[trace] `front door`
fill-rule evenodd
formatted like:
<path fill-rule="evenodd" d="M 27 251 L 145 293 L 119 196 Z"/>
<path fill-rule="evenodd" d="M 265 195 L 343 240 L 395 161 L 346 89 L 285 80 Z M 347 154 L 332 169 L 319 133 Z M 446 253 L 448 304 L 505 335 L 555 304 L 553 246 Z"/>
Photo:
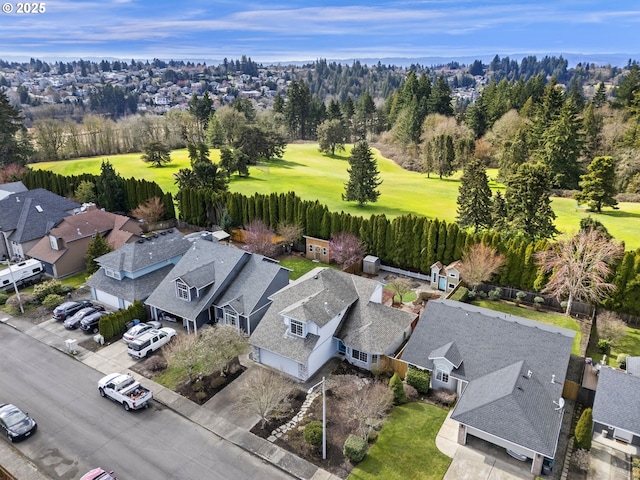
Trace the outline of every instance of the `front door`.
<path fill-rule="evenodd" d="M 438 289 L 442 291 L 446 291 L 446 277 L 440 277 L 439 280 Z"/>
<path fill-rule="evenodd" d="M 338 340 L 338 352 L 341 354 L 345 354 L 346 352 L 346 348 L 342 340 Z"/>

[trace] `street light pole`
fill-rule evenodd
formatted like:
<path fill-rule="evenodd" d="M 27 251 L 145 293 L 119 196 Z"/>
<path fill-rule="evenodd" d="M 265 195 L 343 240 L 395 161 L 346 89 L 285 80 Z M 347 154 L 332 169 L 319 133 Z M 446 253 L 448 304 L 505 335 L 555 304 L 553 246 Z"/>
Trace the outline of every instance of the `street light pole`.
<path fill-rule="evenodd" d="M 323 435 L 322 439 L 323 453 L 323 457 L 322 455 L 323 460 L 326 460 L 326 399 L 325 380 L 324 376 L 321 381 L 309 388 L 307 393 L 310 394 L 317 387 L 322 383 L 322 395 L 323 399 L 322 414 L 322 425 Z"/>

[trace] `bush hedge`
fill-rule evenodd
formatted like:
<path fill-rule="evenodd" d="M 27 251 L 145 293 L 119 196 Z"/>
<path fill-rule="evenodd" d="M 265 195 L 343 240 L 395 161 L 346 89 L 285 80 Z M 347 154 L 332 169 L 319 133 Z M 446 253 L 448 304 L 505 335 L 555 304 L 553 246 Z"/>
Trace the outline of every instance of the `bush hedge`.
<path fill-rule="evenodd" d="M 343 453 L 346 458 L 352 462 L 356 463 L 361 461 L 366 454 L 368 446 L 367 441 L 363 438 L 359 436 L 351 434 L 346 438 L 343 448 Z"/>
<path fill-rule="evenodd" d="M 318 421 L 313 421 L 305 426 L 304 433 L 304 439 L 306 443 L 315 447 L 320 447 L 322 444 L 323 433 L 323 429 L 322 422 Z"/>
<path fill-rule="evenodd" d="M 4 305 L 9 297 L 9 294 L 2 292 L 0 292 L 0 305 Z"/>
<path fill-rule="evenodd" d="M 146 311 L 143 304 L 136 300 L 131 306 L 124 310 L 117 311 L 99 318 L 99 326 L 100 334 L 107 340 L 108 340 L 117 335 L 124 333 L 127 329 L 127 324 L 135 319 L 139 319 L 141 322 L 146 321 L 147 317 Z"/>
<path fill-rule="evenodd" d="M 577 447 L 588 451 L 591 447 L 592 437 L 592 428 L 593 422 L 592 409 L 587 407 L 582 413 L 575 427 L 575 440 Z"/>
<path fill-rule="evenodd" d="M 54 294 L 59 295 L 63 295 L 73 290 L 73 287 L 67 285 L 63 285 L 60 281 L 55 279 L 53 280 L 46 281 L 34 286 L 33 293 L 35 297 L 37 297 L 40 302 L 43 302 L 45 298 L 49 295 Z"/>
<path fill-rule="evenodd" d="M 64 302 L 64 297 L 58 294 L 52 293 L 46 296 L 42 301 L 42 305 L 49 309 L 53 309 L 59 305 Z"/>
<path fill-rule="evenodd" d="M 413 387 L 421 394 L 427 394 L 429 389 L 430 381 L 430 375 L 427 371 L 412 367 L 407 370 L 405 380 L 407 384 Z"/>
<path fill-rule="evenodd" d="M 403 382 L 400 376 L 396 373 L 394 373 L 389 382 L 389 387 L 393 393 L 393 399 L 394 405 L 399 405 L 403 404 L 407 402 L 407 397 L 404 388 Z"/>

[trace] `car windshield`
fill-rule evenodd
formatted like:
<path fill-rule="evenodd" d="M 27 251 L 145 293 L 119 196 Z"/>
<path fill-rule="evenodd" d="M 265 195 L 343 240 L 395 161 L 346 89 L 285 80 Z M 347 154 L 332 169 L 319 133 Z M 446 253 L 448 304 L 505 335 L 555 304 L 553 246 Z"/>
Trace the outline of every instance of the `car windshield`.
<path fill-rule="evenodd" d="M 24 413 L 18 410 L 12 410 L 7 414 L 3 416 L 3 420 L 8 427 L 15 425 L 23 421 L 27 417 Z"/>

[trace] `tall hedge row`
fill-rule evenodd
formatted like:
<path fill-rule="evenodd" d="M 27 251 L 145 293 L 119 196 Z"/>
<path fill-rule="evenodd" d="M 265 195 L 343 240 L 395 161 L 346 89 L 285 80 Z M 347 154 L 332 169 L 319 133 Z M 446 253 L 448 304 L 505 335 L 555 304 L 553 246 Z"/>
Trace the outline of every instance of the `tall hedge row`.
<path fill-rule="evenodd" d="M 146 309 L 141 302 L 136 300 L 135 302 L 126 309 L 117 311 L 101 317 L 99 321 L 99 330 L 104 339 L 108 340 L 126 331 L 127 329 L 126 325 L 135 319 L 139 319 L 142 322 L 146 321 L 147 317 Z"/>

